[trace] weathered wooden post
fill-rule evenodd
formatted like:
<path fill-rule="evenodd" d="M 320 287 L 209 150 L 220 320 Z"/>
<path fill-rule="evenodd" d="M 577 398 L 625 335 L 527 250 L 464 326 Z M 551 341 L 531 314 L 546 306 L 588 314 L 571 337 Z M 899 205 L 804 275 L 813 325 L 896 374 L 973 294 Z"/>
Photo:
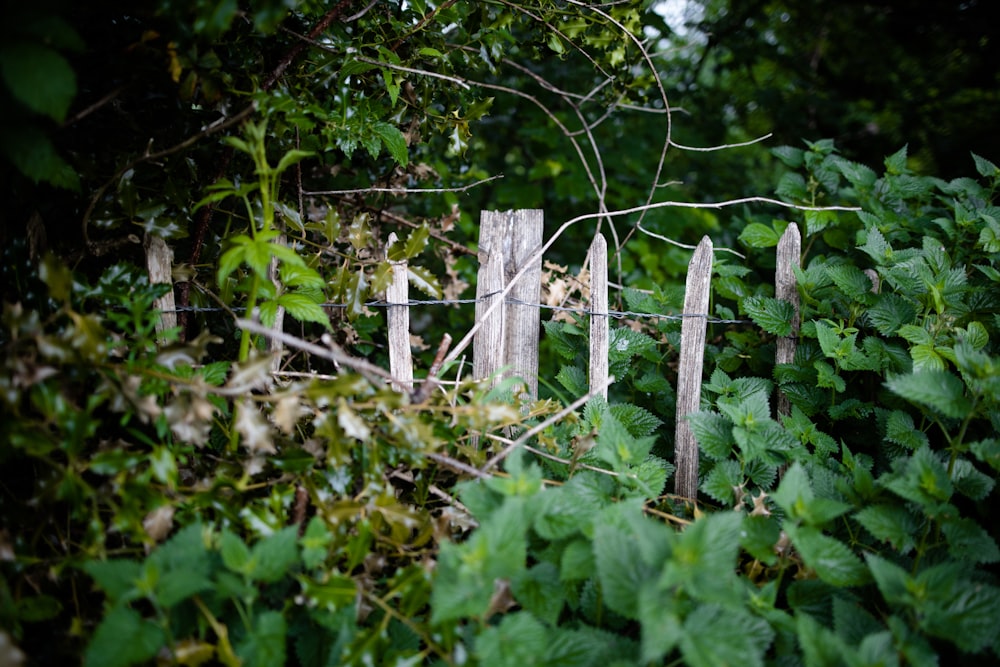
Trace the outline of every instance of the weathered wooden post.
<path fill-rule="evenodd" d="M 171 284 L 171 289 L 153 303 L 154 308 L 161 311 L 161 317 L 155 329 L 160 336 L 160 343 L 164 340 L 162 336 L 164 331 L 177 326 L 177 318 L 172 276 L 172 267 L 173 253 L 162 237 L 150 234 L 146 234 L 143 241 L 150 284 Z"/>
<path fill-rule="evenodd" d="M 538 354 L 540 315 L 538 304 L 540 299 L 542 262 L 540 256 L 533 258 L 542 243 L 544 217 L 541 210 L 531 209 L 501 212 L 485 211 L 481 214 L 479 253 L 480 266 L 477 284 L 477 322 L 519 271 L 527 266 L 526 270 L 512 287 L 506 304 L 496 309 L 474 335 L 474 374 L 477 379 L 493 377 L 494 385 L 498 379 L 497 371 L 505 367 L 504 377 L 521 377 L 525 382 L 525 392 L 532 398 L 537 397 Z"/>
<path fill-rule="evenodd" d="M 700 402 L 713 255 L 713 245 L 709 236 L 704 236 L 695 251 L 688 268 L 682 325 L 676 412 L 675 451 L 675 494 L 693 501 L 697 499 L 699 456 L 698 445 L 686 416 L 699 409 Z"/>
<path fill-rule="evenodd" d="M 600 394 L 606 399 L 608 392 L 609 354 L 609 319 L 607 243 L 603 234 L 598 233 L 593 240 L 590 250 L 590 273 L 591 277 L 590 294 L 590 351 L 589 382 L 590 392 L 595 395 Z"/>
<path fill-rule="evenodd" d="M 396 261 L 389 260 L 389 248 L 398 241 L 396 233 L 391 233 L 386 248 L 386 258 L 390 264 L 392 277 L 390 285 L 386 288 L 386 300 L 389 305 L 387 314 L 390 372 L 393 378 L 392 386 L 397 391 L 411 391 L 413 384 L 412 352 L 410 342 L 408 276 L 408 264 L 406 260 Z"/>
<path fill-rule="evenodd" d="M 797 345 L 797 338 L 800 326 L 800 301 L 793 267 L 799 267 L 801 262 L 801 235 L 795 222 L 788 225 L 778 244 L 776 254 L 775 293 L 776 298 L 792 303 L 794 310 L 791 335 L 776 340 L 775 364 L 793 363 Z M 777 416 L 789 415 L 791 410 L 788 398 L 779 388 L 777 400 Z"/>

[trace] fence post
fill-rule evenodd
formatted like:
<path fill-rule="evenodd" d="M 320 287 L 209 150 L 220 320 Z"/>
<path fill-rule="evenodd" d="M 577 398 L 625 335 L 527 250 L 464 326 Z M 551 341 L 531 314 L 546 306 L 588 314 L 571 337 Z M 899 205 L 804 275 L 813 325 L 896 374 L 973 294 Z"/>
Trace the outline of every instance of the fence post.
<path fill-rule="evenodd" d="M 504 377 L 520 377 L 525 381 L 527 394 L 532 398 L 537 397 L 538 356 L 540 313 L 538 305 L 540 299 L 542 262 L 539 255 L 509 292 L 509 302 L 495 312 L 474 336 L 474 372 L 477 379 L 493 376 L 500 369 L 506 367 Z M 504 289 L 512 278 L 523 268 L 542 244 L 543 228 L 543 211 L 535 209 L 500 212 L 484 210 L 481 215 L 479 250 L 480 269 L 477 290 L 477 320 L 492 303 L 493 294 Z"/>
<path fill-rule="evenodd" d="M 590 273 L 591 277 L 590 294 L 590 393 L 595 394 L 600 393 L 606 400 L 608 392 L 609 356 L 609 319 L 607 243 L 603 234 L 598 233 L 593 240 L 590 250 Z"/>
<path fill-rule="evenodd" d="M 155 284 L 165 283 L 171 285 L 171 289 L 163 296 L 154 301 L 154 308 L 161 311 L 161 316 L 156 326 L 156 330 L 160 337 L 160 342 L 164 342 L 162 336 L 164 331 L 177 326 L 177 318 L 172 276 L 172 267 L 173 253 L 163 238 L 156 235 L 146 234 L 143 241 L 150 283 Z"/>
<path fill-rule="evenodd" d="M 796 279 L 793 268 L 801 265 L 801 237 L 797 224 L 793 222 L 788 225 L 778 244 L 776 254 L 775 297 L 793 304 L 794 311 L 791 336 L 777 338 L 776 345 L 775 364 L 793 363 L 797 345 L 797 338 L 800 326 L 800 302 Z M 786 395 L 779 389 L 778 393 L 776 413 L 778 417 L 791 414 L 790 404 Z"/>
<path fill-rule="evenodd" d="M 396 261 L 389 260 L 389 248 L 397 242 L 398 238 L 395 233 L 391 233 L 386 248 L 386 258 L 391 268 L 392 279 L 386 290 L 386 300 L 389 305 L 387 314 L 390 372 L 393 378 L 392 386 L 397 392 L 411 391 L 413 383 L 412 354 L 410 344 L 408 277 L 408 264 L 406 260 Z"/>
<path fill-rule="evenodd" d="M 675 442 L 675 494 L 693 501 L 697 499 L 699 458 L 698 445 L 686 416 L 699 409 L 700 401 L 713 254 L 713 245 L 709 236 L 704 236 L 697 247 L 689 264 L 685 292 L 678 377 Z"/>

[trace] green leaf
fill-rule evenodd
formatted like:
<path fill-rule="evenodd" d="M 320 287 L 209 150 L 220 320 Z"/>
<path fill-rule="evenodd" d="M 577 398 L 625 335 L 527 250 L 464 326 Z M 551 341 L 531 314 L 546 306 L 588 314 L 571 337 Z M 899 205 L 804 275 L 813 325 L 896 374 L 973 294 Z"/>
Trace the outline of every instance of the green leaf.
<path fill-rule="evenodd" d="M 1000 589 L 990 585 L 977 582 L 964 582 L 953 588 L 954 594 L 944 605 L 930 605 L 924 609 L 924 614 L 921 619 L 921 627 L 930 634 L 951 641 L 962 650 L 971 653 L 979 652 L 996 642 L 996 629 L 1000 626 Z"/>
<path fill-rule="evenodd" d="M 823 534 L 819 529 L 809 526 L 796 526 L 786 522 L 784 528 L 794 546 L 801 556 L 806 566 L 813 570 L 821 580 L 838 587 L 860 586 L 868 581 L 868 570 L 849 547 L 838 540 Z"/>
<path fill-rule="evenodd" d="M 973 159 L 978 173 L 985 178 L 997 178 L 1000 174 L 1000 169 L 992 162 L 974 153 L 971 153 Z"/>
<path fill-rule="evenodd" d="M 298 526 L 289 526 L 274 533 L 255 544 L 251 551 L 251 560 L 246 572 L 253 580 L 271 583 L 281 580 L 296 562 L 298 558 L 297 538 Z"/>
<path fill-rule="evenodd" d="M 313 322 L 324 326 L 330 328 L 329 317 L 324 309 L 311 298 L 303 294 L 295 292 L 283 294 L 277 298 L 277 302 L 280 306 L 284 307 L 289 314 L 297 320 L 304 322 Z"/>
<path fill-rule="evenodd" d="M 601 590 L 608 608 L 627 618 L 638 619 L 640 592 L 656 579 L 667 551 L 669 535 L 665 527 L 642 516 L 637 505 L 631 504 L 611 508 L 595 527 L 593 541 L 596 571 Z"/>
<path fill-rule="evenodd" d="M 739 665 L 747 667 L 763 667 L 764 655 L 774 638 L 774 633 L 767 621 L 739 608 L 726 608 L 713 604 L 706 604 L 698 607 L 686 618 L 679 642 L 685 665 L 693 667 L 717 667 L 721 665 Z"/>
<path fill-rule="evenodd" d="M 15 126 L 10 124 L 0 128 L 0 150 L 19 171 L 34 182 L 46 182 L 58 187 L 75 191 L 79 191 L 79 174 L 58 153 L 52 142 L 43 130 L 34 123 L 20 122 Z"/>
<path fill-rule="evenodd" d="M 759 223 L 749 223 L 743 230 L 737 239 L 745 246 L 753 248 L 769 248 L 777 245 L 780 239 L 778 233 L 770 226 Z"/>
<path fill-rule="evenodd" d="M 896 605 L 907 605 L 912 601 L 911 588 L 913 588 L 912 581 L 906 571 L 897 565 L 872 553 L 866 553 L 865 558 L 867 566 L 880 592 L 888 603 Z"/>
<path fill-rule="evenodd" d="M 82 569 L 93 578 L 104 591 L 112 602 L 131 599 L 137 595 L 136 582 L 141 577 L 141 567 L 138 562 L 124 559 L 114 559 L 105 561 L 88 561 L 82 565 Z"/>
<path fill-rule="evenodd" d="M 946 468 L 929 447 L 923 447 L 909 457 L 896 459 L 893 463 L 893 470 L 879 477 L 879 484 L 889 489 L 901 497 L 926 507 L 930 507 L 950 499 L 953 493 L 953 486 Z"/>
<path fill-rule="evenodd" d="M 259 613 L 255 618 L 252 630 L 245 640 L 237 647 L 237 654 L 243 661 L 243 667 L 267 667 L 286 664 L 286 636 L 287 630 L 285 618 L 281 612 L 269 610 Z"/>
<path fill-rule="evenodd" d="M 520 667 L 544 664 L 543 657 L 548 647 L 548 634 L 544 625 L 531 614 L 525 611 L 505 615 L 498 625 L 486 628 L 477 636 L 475 644 L 475 652 L 481 664 L 499 667 Z"/>
<path fill-rule="evenodd" d="M 522 608 L 550 626 L 556 626 L 564 604 L 563 586 L 560 582 L 560 576 L 559 569 L 552 563 L 542 562 L 518 574 L 511 582 L 511 591 Z"/>
<path fill-rule="evenodd" d="M 994 539 L 977 523 L 970 518 L 950 520 L 942 525 L 942 530 L 948 542 L 949 554 L 958 560 L 974 563 L 991 563 L 1000 561 L 1000 549 Z"/>
<path fill-rule="evenodd" d="M 735 497 L 735 491 L 743 486 L 745 479 L 738 461 L 730 459 L 720 461 L 707 473 L 699 489 L 720 503 L 733 504 Z"/>
<path fill-rule="evenodd" d="M 775 548 L 781 537 L 781 527 L 779 522 L 774 516 L 750 515 L 744 519 L 740 540 L 741 546 L 754 558 L 768 565 L 773 565 L 777 562 L 778 558 Z"/>
<path fill-rule="evenodd" d="M 928 439 L 925 433 L 917 429 L 910 414 L 897 409 L 891 413 L 886 421 L 886 439 L 913 451 L 928 444 Z"/>
<path fill-rule="evenodd" d="M 323 563 L 330 552 L 330 545 L 333 541 L 333 537 L 322 518 L 314 516 L 309 522 L 300 542 L 303 564 L 310 569 L 318 567 Z"/>
<path fill-rule="evenodd" d="M 735 443 L 733 435 L 733 423 L 728 419 L 717 413 L 701 411 L 687 415 L 686 417 L 701 449 L 712 459 L 721 460 L 729 456 Z"/>
<path fill-rule="evenodd" d="M 291 149 L 283 155 L 274 171 L 275 175 L 279 175 L 292 166 L 307 158 L 314 156 L 316 152 L 296 149 Z"/>
<path fill-rule="evenodd" d="M 800 462 L 796 462 L 787 469 L 777 490 L 772 493 L 771 497 L 778 506 L 782 508 L 789 518 L 799 519 L 812 526 L 820 526 L 850 510 L 848 505 L 828 498 L 816 497 L 805 469 Z"/>
<path fill-rule="evenodd" d="M 589 390 L 588 379 L 584 370 L 576 366 L 563 366 L 555 378 L 566 390 L 575 395 L 585 395 Z"/>
<path fill-rule="evenodd" d="M 905 144 L 901 149 L 886 158 L 884 162 L 888 174 L 898 175 L 906 172 L 907 156 L 907 147 Z"/>
<path fill-rule="evenodd" d="M 649 435 L 655 431 L 663 422 L 649 411 L 637 405 L 625 403 L 609 405 L 610 412 L 629 432 L 634 437 L 639 438 Z"/>
<path fill-rule="evenodd" d="M 744 299 L 742 306 L 755 323 L 767 332 L 777 336 L 789 336 L 792 332 L 792 323 L 795 316 L 795 310 L 793 305 L 786 301 L 770 297 L 754 296 Z"/>
<path fill-rule="evenodd" d="M 972 404 L 964 394 L 964 384 L 960 379 L 947 371 L 939 370 L 925 370 L 905 375 L 900 375 L 889 379 L 885 384 L 890 390 L 905 399 L 931 408 L 950 418 L 965 418 L 972 408 Z"/>
<path fill-rule="evenodd" d="M 671 590 L 677 588 L 685 590 L 696 599 L 730 605 L 741 599 L 735 574 L 743 516 L 736 512 L 721 512 L 704 516 L 695 521 L 683 531 L 673 546 L 671 556 L 663 565 L 658 584 L 662 589 Z"/>
<path fill-rule="evenodd" d="M 407 145 L 405 135 L 395 126 L 385 122 L 376 122 L 371 126 L 371 130 L 382 142 L 395 162 L 400 166 L 404 167 L 409 163 Z"/>
<path fill-rule="evenodd" d="M 54 50 L 38 42 L 7 38 L 0 46 L 0 73 L 15 98 L 33 111 L 47 116 L 59 123 L 63 123 L 76 92 L 76 78 L 73 69 L 64 57 Z"/>
<path fill-rule="evenodd" d="M 1000 471 L 1000 439 L 993 438 L 989 438 L 984 440 L 974 442 L 969 445 L 970 450 L 978 459 L 994 468 L 994 470 Z"/>
<path fill-rule="evenodd" d="M 148 572 L 155 572 L 155 596 L 158 603 L 165 607 L 171 607 L 195 594 L 210 589 L 212 585 L 210 576 L 211 562 L 201 524 L 195 523 L 183 528 L 147 558 L 144 569 Z"/>
<path fill-rule="evenodd" d="M 442 298 L 442 289 L 438 280 L 427 268 L 416 266 L 408 266 L 408 275 L 409 283 L 414 287 L 432 298 L 437 299 Z"/>
<path fill-rule="evenodd" d="M 864 304 L 870 304 L 876 296 L 872 293 L 873 285 L 870 277 L 854 264 L 842 264 L 825 267 L 827 274 L 838 288 L 847 296 L 854 301 Z"/>
<path fill-rule="evenodd" d="M 220 553 L 224 565 L 229 569 L 234 572 L 245 574 L 250 565 L 251 558 L 249 549 L 240 537 L 228 530 L 224 530 L 221 534 L 219 541 Z"/>
<path fill-rule="evenodd" d="M 878 540 L 889 542 L 895 550 L 902 554 L 906 554 L 915 547 L 914 536 L 919 527 L 919 523 L 915 516 L 903 506 L 883 504 L 879 505 L 871 505 L 857 512 L 853 517 Z"/>
<path fill-rule="evenodd" d="M 116 606 L 106 614 L 94 633 L 84 653 L 83 662 L 84 667 L 125 667 L 146 662 L 154 657 L 166 641 L 163 630 L 151 621 L 142 618 L 134 611 L 126 607 Z"/>

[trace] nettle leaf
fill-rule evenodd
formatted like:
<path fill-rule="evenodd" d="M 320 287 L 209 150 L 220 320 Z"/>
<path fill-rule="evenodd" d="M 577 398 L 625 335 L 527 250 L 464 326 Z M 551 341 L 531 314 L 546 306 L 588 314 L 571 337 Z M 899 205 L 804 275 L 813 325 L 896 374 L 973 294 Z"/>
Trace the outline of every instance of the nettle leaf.
<path fill-rule="evenodd" d="M 109 611 L 98 626 L 85 651 L 83 661 L 84 667 L 124 667 L 145 662 L 153 658 L 166 642 L 166 637 L 162 628 L 152 621 L 144 619 L 136 612 L 129 608 L 118 606 Z"/>
<path fill-rule="evenodd" d="M 141 575 L 141 565 L 136 561 L 124 559 L 111 559 L 106 561 L 92 560 L 83 563 L 82 568 L 104 591 L 112 603 L 122 600 L 132 599 L 139 594 L 135 584 Z"/>
<path fill-rule="evenodd" d="M 796 462 L 787 469 L 777 489 L 770 495 L 778 506 L 782 508 L 788 517 L 801 520 L 810 525 L 820 526 L 849 511 L 850 507 L 844 503 L 827 498 L 817 497 L 814 492 L 807 472 L 800 462 Z"/>
<path fill-rule="evenodd" d="M 776 564 L 778 557 L 775 548 L 781 537 L 781 528 L 780 523 L 774 516 L 750 515 L 744 519 L 742 531 L 740 537 L 740 545 L 754 558 L 768 565 Z"/>
<path fill-rule="evenodd" d="M 525 611 L 530 612 L 551 626 L 557 625 L 559 616 L 564 604 L 564 589 L 559 578 L 559 570 L 556 565 L 546 562 L 542 562 L 518 574 L 511 582 L 511 590 L 515 598 Z"/>
<path fill-rule="evenodd" d="M 475 653 L 482 664 L 500 667 L 521 667 L 525 665 L 542 664 L 542 659 L 549 645 L 549 635 L 545 625 L 525 610 L 505 615 L 498 625 L 485 628 L 476 638 Z"/>
<path fill-rule="evenodd" d="M 886 439 L 914 451 L 928 444 L 928 438 L 925 433 L 916 428 L 911 414 L 899 410 L 891 412 L 886 421 Z"/>
<path fill-rule="evenodd" d="M 942 526 L 942 530 L 948 542 L 949 554 L 958 560 L 976 563 L 992 563 L 1000 561 L 1000 549 L 995 541 L 984 528 L 972 519 L 960 518 L 945 522 Z"/>
<path fill-rule="evenodd" d="M 823 534 L 819 529 L 809 526 L 797 526 L 786 522 L 784 528 L 792 543 L 801 556 L 806 566 L 813 570 L 821 580 L 838 587 L 847 587 L 864 585 L 869 579 L 868 569 L 848 546 L 836 539 Z"/>
<path fill-rule="evenodd" d="M 755 248 L 768 248 L 776 246 L 780 239 L 779 234 L 770 226 L 759 223 L 749 223 L 739 235 L 738 239 L 744 246 Z"/>
<path fill-rule="evenodd" d="M 277 304 L 285 308 L 288 313 L 297 320 L 304 322 L 313 322 L 330 328 L 329 316 L 323 308 L 313 299 L 299 292 L 281 294 L 277 300 Z"/>
<path fill-rule="evenodd" d="M 984 500 L 992 491 L 995 485 L 995 479 L 981 472 L 969 461 L 963 458 L 957 458 L 952 468 L 952 480 L 957 492 L 973 500 Z"/>
<path fill-rule="evenodd" d="M 774 638 L 774 632 L 767 621 L 739 608 L 726 608 L 713 604 L 705 604 L 695 609 L 685 620 L 679 643 L 685 664 L 694 667 L 717 667 L 721 665 L 744 665 L 748 667 L 763 667 L 764 655 Z"/>
<path fill-rule="evenodd" d="M 733 425 L 730 420 L 717 413 L 701 411 L 685 416 L 689 423 L 699 445 L 706 455 L 715 460 L 720 460 L 728 458 L 735 443 L 733 435 Z"/>
<path fill-rule="evenodd" d="M 405 135 L 394 125 L 384 122 L 376 122 L 371 127 L 371 132 L 378 137 L 393 159 L 400 167 L 404 167 L 409 163 L 407 144 Z M 377 149 L 373 156 L 377 158 Z"/>
<path fill-rule="evenodd" d="M 927 507 L 935 506 L 950 499 L 953 493 L 953 486 L 945 466 L 927 446 L 918 450 L 910 457 L 895 459 L 892 471 L 884 474 L 878 479 L 878 483 L 903 498 Z"/>
<path fill-rule="evenodd" d="M 743 515 L 736 512 L 721 512 L 702 516 L 685 529 L 673 545 L 671 556 L 663 565 L 658 585 L 665 590 L 683 589 L 696 599 L 732 605 L 739 589 L 735 573 Z"/>
<path fill-rule="evenodd" d="M 616 404 L 610 406 L 611 414 L 617 418 L 633 437 L 641 437 L 649 435 L 655 431 L 663 422 L 649 411 L 633 404 Z"/>
<path fill-rule="evenodd" d="M 994 438 L 991 438 L 980 441 L 974 442 L 969 445 L 970 451 L 981 461 L 988 464 L 996 470 L 1000 472 L 1000 440 Z"/>
<path fill-rule="evenodd" d="M 289 526 L 274 533 L 255 544 L 250 553 L 250 561 L 245 570 L 246 574 L 255 580 L 270 583 L 280 581 L 298 560 L 298 549 L 297 544 L 298 526 Z"/>
<path fill-rule="evenodd" d="M 865 553 L 865 559 L 869 570 L 880 592 L 888 603 L 896 605 L 907 605 L 912 602 L 911 588 L 913 588 L 912 580 L 906 571 L 897 565 L 883 558 L 871 553 Z"/>
<path fill-rule="evenodd" d="M 858 303 L 868 304 L 874 301 L 875 296 L 872 292 L 873 286 L 870 277 L 854 264 L 841 264 L 826 267 L 827 273 L 836 286 L 847 296 Z"/>
<path fill-rule="evenodd" d="M 719 502 L 728 505 L 733 505 L 735 498 L 735 492 L 743 486 L 744 478 L 739 461 L 728 459 L 717 462 L 704 478 L 700 486 L 700 490 Z"/>
<path fill-rule="evenodd" d="M 594 528 L 593 546 L 597 575 L 605 601 L 609 609 L 629 619 L 638 619 L 640 593 L 656 579 L 662 562 L 668 553 L 669 535 L 665 526 L 646 519 L 642 516 L 638 505 L 631 503 L 625 506 L 613 507 Z M 630 512 L 636 515 L 629 521 L 624 521 L 619 518 Z"/>
<path fill-rule="evenodd" d="M 646 334 L 624 327 L 620 327 L 609 330 L 609 362 L 612 367 L 618 367 L 626 371 L 628 363 L 634 356 L 643 356 L 656 350 L 657 344 L 655 340 Z M 612 372 L 613 376 L 620 377 L 621 373 Z"/>
<path fill-rule="evenodd" d="M 903 326 L 911 325 L 915 321 L 917 314 L 916 308 L 911 301 L 893 293 L 879 294 L 877 300 L 866 312 L 867 319 L 878 332 L 885 336 L 895 335 Z"/>
<path fill-rule="evenodd" d="M 948 417 L 957 418 L 966 417 L 972 408 L 971 401 L 964 395 L 964 384 L 958 377 L 944 370 L 923 370 L 916 372 L 891 378 L 884 383 L 892 392 L 907 400 L 932 408 Z"/>
<path fill-rule="evenodd" d="M 743 300 L 742 304 L 743 308 L 756 324 L 767 332 L 777 336 L 789 336 L 792 332 L 792 323 L 795 316 L 794 306 L 789 302 L 771 297 L 759 296 L 753 296 Z"/>
<path fill-rule="evenodd" d="M 997 178 L 1000 174 L 1000 169 L 992 162 L 974 153 L 971 153 L 973 159 L 978 173 L 985 178 Z"/>
<path fill-rule="evenodd" d="M 248 667 L 265 667 L 273 665 L 282 665 L 286 663 L 286 643 L 287 625 L 284 615 L 279 611 L 268 610 L 258 614 L 254 620 L 253 628 L 237 649 L 237 655 L 243 660 L 242 664 Z"/>
<path fill-rule="evenodd" d="M 939 604 L 925 606 L 919 624 L 927 633 L 952 642 L 962 650 L 971 653 L 981 651 L 996 642 L 996 630 L 1000 625 L 1000 589 L 994 586 L 977 582 L 962 582 L 951 589 L 952 594 L 947 601 Z"/>
<path fill-rule="evenodd" d="M 855 519 L 878 540 L 889 542 L 899 553 L 906 554 L 915 547 L 914 535 L 916 535 L 920 524 L 918 519 L 904 507 L 899 505 L 871 505 L 861 510 L 854 515 Z"/>
<path fill-rule="evenodd" d="M 35 112 L 46 115 L 59 124 L 63 121 L 76 93 L 76 77 L 73 69 L 67 60 L 56 51 L 38 42 L 8 38 L 0 48 L 0 73 L 16 99 Z"/>
<path fill-rule="evenodd" d="M 589 390 L 588 378 L 584 370 L 576 366 L 563 366 L 555 377 L 566 390 L 575 395 L 581 395 L 586 394 Z"/>

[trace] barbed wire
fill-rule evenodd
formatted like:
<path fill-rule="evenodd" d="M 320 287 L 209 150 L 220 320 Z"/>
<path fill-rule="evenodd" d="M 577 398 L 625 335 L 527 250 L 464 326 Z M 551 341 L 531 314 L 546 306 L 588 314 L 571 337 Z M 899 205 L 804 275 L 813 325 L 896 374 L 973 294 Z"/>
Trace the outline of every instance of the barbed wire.
<path fill-rule="evenodd" d="M 632 319 L 652 319 L 681 321 L 687 318 L 700 318 L 711 324 L 751 324 L 752 320 L 719 318 L 705 314 L 687 313 L 672 314 L 650 313 L 627 310 L 609 310 L 606 316 L 615 320 Z M 365 308 L 384 308 L 397 307 L 466 305 L 489 301 L 501 292 L 497 291 L 477 298 L 457 299 L 411 299 L 404 303 L 395 303 L 379 300 L 362 303 Z M 544 310 L 582 315 L 594 315 L 590 309 L 528 302 L 512 297 L 507 297 L 504 303 L 537 308 Z M 221 312 L 244 313 L 248 310 L 244 307 L 234 307 L 230 308 L 218 307 L 185 306 L 161 311 L 165 313 L 177 313 L 184 312 L 201 313 Z M 330 309 L 346 309 L 352 304 L 338 303 L 320 303 L 320 307 Z"/>

